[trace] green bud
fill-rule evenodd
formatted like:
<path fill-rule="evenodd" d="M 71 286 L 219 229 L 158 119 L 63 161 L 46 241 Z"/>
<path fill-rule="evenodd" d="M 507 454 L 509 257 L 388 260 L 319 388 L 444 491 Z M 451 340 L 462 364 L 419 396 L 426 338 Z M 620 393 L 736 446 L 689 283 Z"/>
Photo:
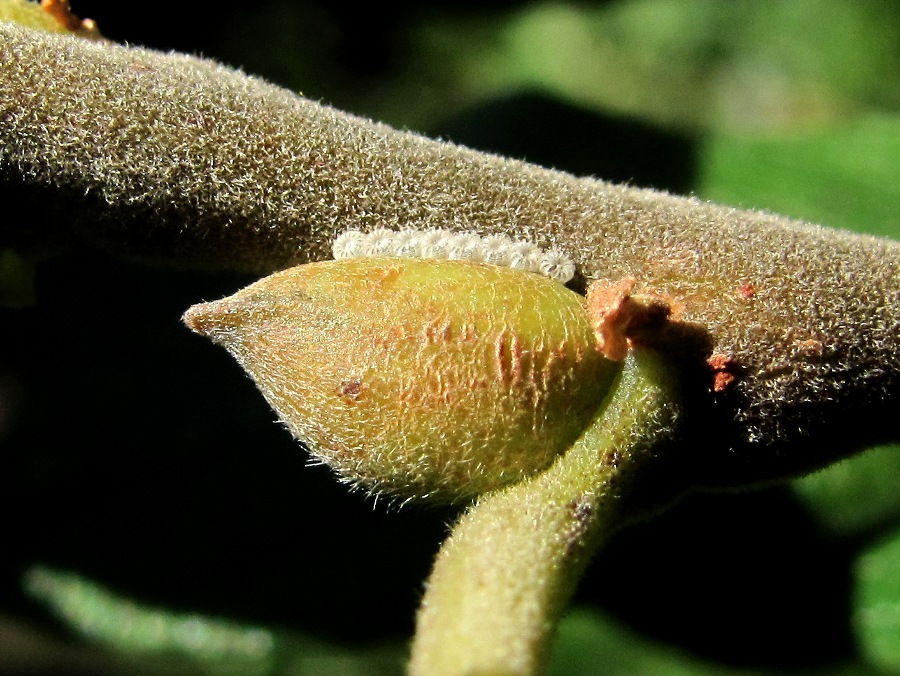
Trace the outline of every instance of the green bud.
<path fill-rule="evenodd" d="M 466 261 L 383 258 L 355 258 L 300 266 L 272 275 L 221 301 L 193 306 L 184 317 L 189 327 L 227 348 L 244 367 L 295 437 L 351 484 L 400 496 L 460 500 L 527 476 L 545 468 L 584 431 L 607 391 L 618 366 L 601 356 L 583 297 L 545 277 L 512 269 Z"/>

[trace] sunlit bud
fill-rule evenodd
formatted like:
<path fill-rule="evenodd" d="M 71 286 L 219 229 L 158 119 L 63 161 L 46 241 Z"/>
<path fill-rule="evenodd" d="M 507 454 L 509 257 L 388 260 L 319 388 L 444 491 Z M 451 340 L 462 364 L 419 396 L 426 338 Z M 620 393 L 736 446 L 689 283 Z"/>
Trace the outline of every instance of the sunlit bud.
<path fill-rule="evenodd" d="M 469 261 L 393 258 L 356 258 L 305 265 L 271 275 L 228 298 L 192 307 L 184 317 L 188 326 L 227 348 L 248 372 L 291 432 L 345 480 L 370 490 L 406 497 L 432 497 L 445 500 L 463 499 L 542 470 L 577 438 L 598 408 L 617 366 L 601 356 L 583 298 L 554 280 L 517 270 Z"/>

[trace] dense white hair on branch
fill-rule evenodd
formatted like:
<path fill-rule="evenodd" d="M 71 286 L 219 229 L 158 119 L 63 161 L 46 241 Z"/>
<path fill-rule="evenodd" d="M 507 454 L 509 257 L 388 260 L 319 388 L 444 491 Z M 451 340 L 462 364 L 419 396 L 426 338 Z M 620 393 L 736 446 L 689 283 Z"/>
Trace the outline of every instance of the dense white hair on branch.
<path fill-rule="evenodd" d="M 424 230 L 410 229 L 395 230 L 380 228 L 367 233 L 356 230 L 348 230 L 338 235 L 333 244 L 333 255 L 335 259 L 358 257 L 389 256 L 419 258 L 469 260 L 510 267 L 540 274 L 565 284 L 574 277 L 576 266 L 574 260 L 556 249 L 544 250 L 530 242 L 518 241 L 504 235 L 493 235 L 482 237 L 472 231 L 458 232 L 438 228 Z"/>

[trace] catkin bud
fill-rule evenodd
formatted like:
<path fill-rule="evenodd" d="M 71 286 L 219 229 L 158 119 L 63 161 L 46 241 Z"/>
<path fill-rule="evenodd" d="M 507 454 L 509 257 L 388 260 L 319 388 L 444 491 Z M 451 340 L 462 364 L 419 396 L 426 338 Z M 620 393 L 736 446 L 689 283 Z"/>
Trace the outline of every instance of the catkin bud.
<path fill-rule="evenodd" d="M 369 490 L 402 496 L 458 501 L 544 469 L 577 438 L 595 414 L 617 368 L 600 354 L 582 296 L 545 277 L 476 262 L 375 257 L 323 262 L 300 266 L 272 275 L 223 300 L 194 306 L 184 316 L 189 327 L 227 348 L 246 369 L 291 432 L 344 479 Z"/>

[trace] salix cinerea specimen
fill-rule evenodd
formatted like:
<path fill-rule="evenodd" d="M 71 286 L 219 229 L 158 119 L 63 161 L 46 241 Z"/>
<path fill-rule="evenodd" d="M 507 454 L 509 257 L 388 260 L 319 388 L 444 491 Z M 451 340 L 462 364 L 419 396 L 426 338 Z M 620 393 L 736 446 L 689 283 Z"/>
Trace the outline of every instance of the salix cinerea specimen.
<path fill-rule="evenodd" d="M 576 499 L 558 522 L 590 541 L 591 525 L 612 503 L 618 513 L 641 515 L 689 487 L 712 488 L 753 485 L 810 471 L 875 442 L 898 437 L 892 415 L 900 389 L 900 286 L 897 282 L 900 249 L 896 243 L 841 233 L 762 213 L 736 210 L 669 195 L 580 178 L 404 133 L 330 109 L 209 61 L 46 34 L 4 24 L 0 31 L 0 181 L 6 193 L 27 204 L 33 221 L 0 223 L 0 242 L 23 252 L 53 250 L 67 243 L 90 244 L 130 258 L 179 265 L 249 269 L 265 274 L 300 263 L 329 257 L 332 240 L 352 225 L 364 232 L 441 229 L 487 237 L 501 235 L 570 257 L 580 268 L 572 288 L 595 287 L 585 306 L 603 359 L 624 364 L 582 432 L 521 474 L 494 477 L 462 526 L 493 510 L 483 507 L 517 490 L 550 496 L 534 487 L 570 465 L 574 448 L 589 448 L 590 430 L 607 430 L 605 439 L 645 440 L 647 464 L 615 463 L 615 452 L 603 467 L 630 468 L 636 500 L 612 500 Z M 627 401 L 643 401 L 661 415 L 635 427 L 608 425 L 607 411 L 635 410 Z M 420 626 L 469 627 L 467 623 L 440 621 L 455 616 L 428 603 Z M 561 588 L 532 605 L 541 621 L 551 618 L 564 594 Z M 546 640 L 539 635 L 518 653 L 535 666 Z M 660 357 L 665 367 L 641 371 L 642 354 Z M 427 638 L 442 632 L 426 629 L 416 654 L 432 655 Z M 474 560 L 450 554 L 440 559 L 434 580 L 445 579 L 441 562 Z M 453 542 L 478 542 L 461 536 L 449 541 L 447 551 L 472 551 Z M 339 391 L 350 397 L 361 392 L 352 378 Z M 545 511 L 517 511 L 540 521 Z M 440 584 L 431 586 L 428 599 L 440 598 Z M 504 571 L 506 564 L 496 561 L 483 570 Z M 276 363 L 267 377 L 284 380 Z M 550 537 L 551 543 L 580 541 Z"/>

